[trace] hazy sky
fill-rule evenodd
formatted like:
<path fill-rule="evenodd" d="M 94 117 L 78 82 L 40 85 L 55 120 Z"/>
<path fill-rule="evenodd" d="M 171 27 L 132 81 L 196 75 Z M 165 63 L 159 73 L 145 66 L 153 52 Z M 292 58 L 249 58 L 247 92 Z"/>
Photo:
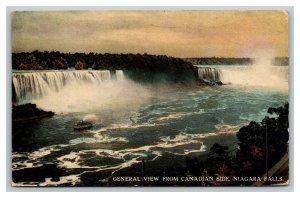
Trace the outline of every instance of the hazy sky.
<path fill-rule="evenodd" d="M 35 11 L 27 11 L 25 12 L 14 12 L 12 15 L 12 48 L 13 52 L 40 50 L 69 52 L 132 53 L 164 54 L 177 57 L 196 57 L 211 56 L 234 57 L 243 57 L 263 51 L 278 56 L 288 56 L 288 14 L 284 11 L 43 11 L 39 12 Z"/>

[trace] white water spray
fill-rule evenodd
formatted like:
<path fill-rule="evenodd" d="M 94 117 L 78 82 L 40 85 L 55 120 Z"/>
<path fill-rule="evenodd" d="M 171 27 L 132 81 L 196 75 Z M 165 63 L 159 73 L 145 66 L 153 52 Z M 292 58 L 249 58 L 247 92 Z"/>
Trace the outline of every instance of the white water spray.
<path fill-rule="evenodd" d="M 84 116 L 82 120 L 85 121 L 94 122 L 98 120 L 98 117 L 94 114 L 89 114 L 85 116 Z"/>
<path fill-rule="evenodd" d="M 141 85 L 126 79 L 122 70 L 116 70 L 116 79 L 112 81 L 110 71 L 81 70 L 83 71 L 52 71 L 18 72 L 13 73 L 13 84 L 17 101 L 20 104 L 30 102 L 35 103 L 40 108 L 58 113 L 70 113 L 79 112 L 88 113 L 99 112 L 105 110 L 109 111 L 118 110 L 129 110 L 143 103 L 151 95 L 149 90 Z"/>
<path fill-rule="evenodd" d="M 273 57 L 269 55 L 260 53 L 260 56 L 254 56 L 255 62 L 253 65 L 237 66 L 223 65 L 225 66 L 202 66 L 198 68 L 199 79 L 220 80 L 224 83 L 230 83 L 234 85 L 248 86 L 261 87 L 266 87 L 282 89 L 286 90 L 288 87 L 288 77 L 289 71 L 288 66 L 276 66 L 272 65 L 271 61 Z"/>
<path fill-rule="evenodd" d="M 253 65 L 249 66 L 232 67 L 228 67 L 228 69 L 222 69 L 222 81 L 226 82 L 230 82 L 233 84 L 243 85 L 250 86 L 269 87 L 288 88 L 288 67 L 284 66 L 273 66 L 271 63 L 272 58 L 269 55 L 264 58 L 258 57 L 255 58 L 255 62 Z"/>
<path fill-rule="evenodd" d="M 113 82 L 113 81 L 100 84 L 81 84 L 73 83 L 65 87 L 58 92 L 52 92 L 46 96 L 41 99 L 33 100 L 33 103 L 36 103 L 40 108 L 53 111 L 57 113 L 66 113 L 83 112 L 88 113 L 106 111 L 113 111 L 130 110 L 140 105 L 145 102 L 148 97 L 149 99 L 150 92 L 146 89 L 140 85 L 128 80 L 124 80 L 120 82 L 118 81 Z"/>

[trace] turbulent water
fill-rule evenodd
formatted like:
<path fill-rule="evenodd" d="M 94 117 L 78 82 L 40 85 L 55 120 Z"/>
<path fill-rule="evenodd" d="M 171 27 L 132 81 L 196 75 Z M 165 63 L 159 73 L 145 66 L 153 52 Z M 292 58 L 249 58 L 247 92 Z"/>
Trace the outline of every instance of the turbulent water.
<path fill-rule="evenodd" d="M 102 186 L 107 184 L 110 177 L 127 168 L 140 163 L 144 159 L 146 163 L 156 161 L 168 156 L 197 156 L 206 154 L 213 143 L 218 142 L 227 145 L 232 149 L 236 149 L 237 143 L 235 135 L 239 128 L 253 120 L 259 121 L 267 115 L 266 111 L 270 107 L 279 106 L 288 101 L 287 77 L 280 72 L 272 72 L 277 83 L 270 84 L 264 83 L 260 86 L 254 83 L 256 77 L 252 76 L 252 68 L 230 66 L 226 66 L 205 70 L 199 67 L 199 77 L 225 81 L 232 84 L 223 86 L 203 87 L 149 87 L 140 85 L 125 78 L 121 71 L 117 72 L 115 80 L 109 72 L 103 71 L 95 71 L 35 72 L 29 73 L 23 72 L 13 73 L 13 82 L 18 102 L 31 100 L 43 109 L 55 111 L 56 115 L 52 118 L 13 124 L 13 149 L 12 164 L 14 185 L 77 185 L 81 186 L 90 185 Z M 93 122 L 93 128 L 83 132 L 74 132 L 73 127 L 78 120 L 87 120 Z M 170 161 L 159 162 L 157 169 L 172 166 Z M 36 177 L 22 177 L 28 175 L 34 172 L 39 173 Z M 245 76 L 252 78 L 252 84 Z M 288 70 L 285 66 L 279 69 Z M 237 75 L 242 75 L 239 81 Z M 35 88 L 31 87 L 34 82 Z M 266 76 L 264 82 L 268 81 Z M 49 175 L 49 166 L 51 170 Z"/>
<path fill-rule="evenodd" d="M 215 81 L 221 81 L 224 83 L 230 83 L 236 85 L 250 86 L 267 87 L 274 87 L 284 89 L 288 89 L 288 75 L 289 71 L 287 66 L 263 66 L 261 65 L 253 66 L 209 66 L 198 65 L 198 75 L 200 79 L 212 80 Z"/>

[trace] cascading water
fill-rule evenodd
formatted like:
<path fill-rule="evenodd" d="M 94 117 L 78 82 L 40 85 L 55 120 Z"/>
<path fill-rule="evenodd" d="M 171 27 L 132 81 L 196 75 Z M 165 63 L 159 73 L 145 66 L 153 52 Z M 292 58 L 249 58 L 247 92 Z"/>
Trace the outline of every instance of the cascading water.
<path fill-rule="evenodd" d="M 111 75 L 110 71 L 106 70 L 98 71 L 100 70 L 77 70 L 75 71 L 21 71 L 13 72 L 12 77 L 13 94 L 14 96 L 13 101 L 18 104 L 29 102 L 33 99 L 38 99 L 43 97 L 47 95 L 51 92 L 58 92 L 64 87 L 73 83 L 80 84 L 89 84 L 96 85 L 101 83 L 111 81 Z M 124 75 L 122 70 L 116 70 L 116 80 L 120 81 L 124 80 Z"/>
<path fill-rule="evenodd" d="M 53 111 L 56 115 L 52 118 L 12 123 L 12 169 L 13 185 L 57 186 L 107 186 L 110 178 L 117 176 L 120 172 L 135 173 L 137 165 L 145 158 L 153 167 L 149 167 L 149 171 L 161 174 L 161 167 L 172 167 L 175 163 L 168 163 L 171 156 L 185 163 L 185 156 L 197 155 L 202 156 L 209 155 L 209 148 L 215 143 L 223 144 L 231 150 L 236 149 L 237 145 L 236 132 L 249 121 L 259 121 L 264 118 L 269 107 L 276 107 L 288 100 L 288 92 L 269 89 L 261 89 L 257 87 L 235 87 L 234 84 L 246 84 L 247 78 L 257 81 L 251 68 L 244 66 L 218 66 L 207 69 L 200 69 L 199 75 L 206 78 L 223 81 L 227 79 L 232 82 L 232 85 L 216 87 L 193 87 L 177 84 L 171 89 L 167 86 L 154 87 L 134 82 L 124 76 L 122 71 L 109 72 L 89 70 L 85 71 L 51 71 L 17 72 L 13 73 L 13 81 L 15 89 L 20 93 L 35 93 L 37 98 L 30 101 L 45 111 Z M 93 128 L 84 132 L 74 132 L 74 125 L 79 119 L 93 123 Z M 267 76 L 259 81 L 268 82 L 268 76 L 277 72 L 261 73 Z M 281 75 L 287 67 L 276 67 Z M 56 174 L 54 179 L 48 176 L 54 170 Z M 38 172 L 38 176 L 31 173 Z M 186 168 L 184 163 L 182 169 Z"/>
<path fill-rule="evenodd" d="M 288 75 L 289 71 L 287 66 L 276 66 L 266 65 L 256 64 L 258 65 L 246 66 L 231 66 L 227 65 L 219 66 L 198 66 L 198 75 L 199 79 L 211 81 L 221 81 L 226 84 L 230 83 L 234 85 L 253 86 L 267 87 L 288 88 Z"/>
<path fill-rule="evenodd" d="M 219 81 L 222 74 L 221 70 L 217 68 L 205 67 L 199 67 L 198 70 L 198 75 L 199 79 L 208 80 Z"/>
<path fill-rule="evenodd" d="M 119 81 L 124 81 L 125 78 L 122 70 L 116 70 L 116 79 Z"/>

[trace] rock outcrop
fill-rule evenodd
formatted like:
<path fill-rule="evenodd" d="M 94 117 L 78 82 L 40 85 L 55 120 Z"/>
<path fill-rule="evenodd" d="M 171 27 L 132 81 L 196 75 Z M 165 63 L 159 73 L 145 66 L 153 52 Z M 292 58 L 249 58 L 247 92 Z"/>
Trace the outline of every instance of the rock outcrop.
<path fill-rule="evenodd" d="M 39 119 L 47 117 L 51 117 L 54 116 L 54 112 L 49 111 L 45 111 L 36 107 L 36 104 L 27 103 L 29 104 L 17 105 L 13 105 L 12 108 L 12 120 L 13 122 L 24 121 Z"/>

